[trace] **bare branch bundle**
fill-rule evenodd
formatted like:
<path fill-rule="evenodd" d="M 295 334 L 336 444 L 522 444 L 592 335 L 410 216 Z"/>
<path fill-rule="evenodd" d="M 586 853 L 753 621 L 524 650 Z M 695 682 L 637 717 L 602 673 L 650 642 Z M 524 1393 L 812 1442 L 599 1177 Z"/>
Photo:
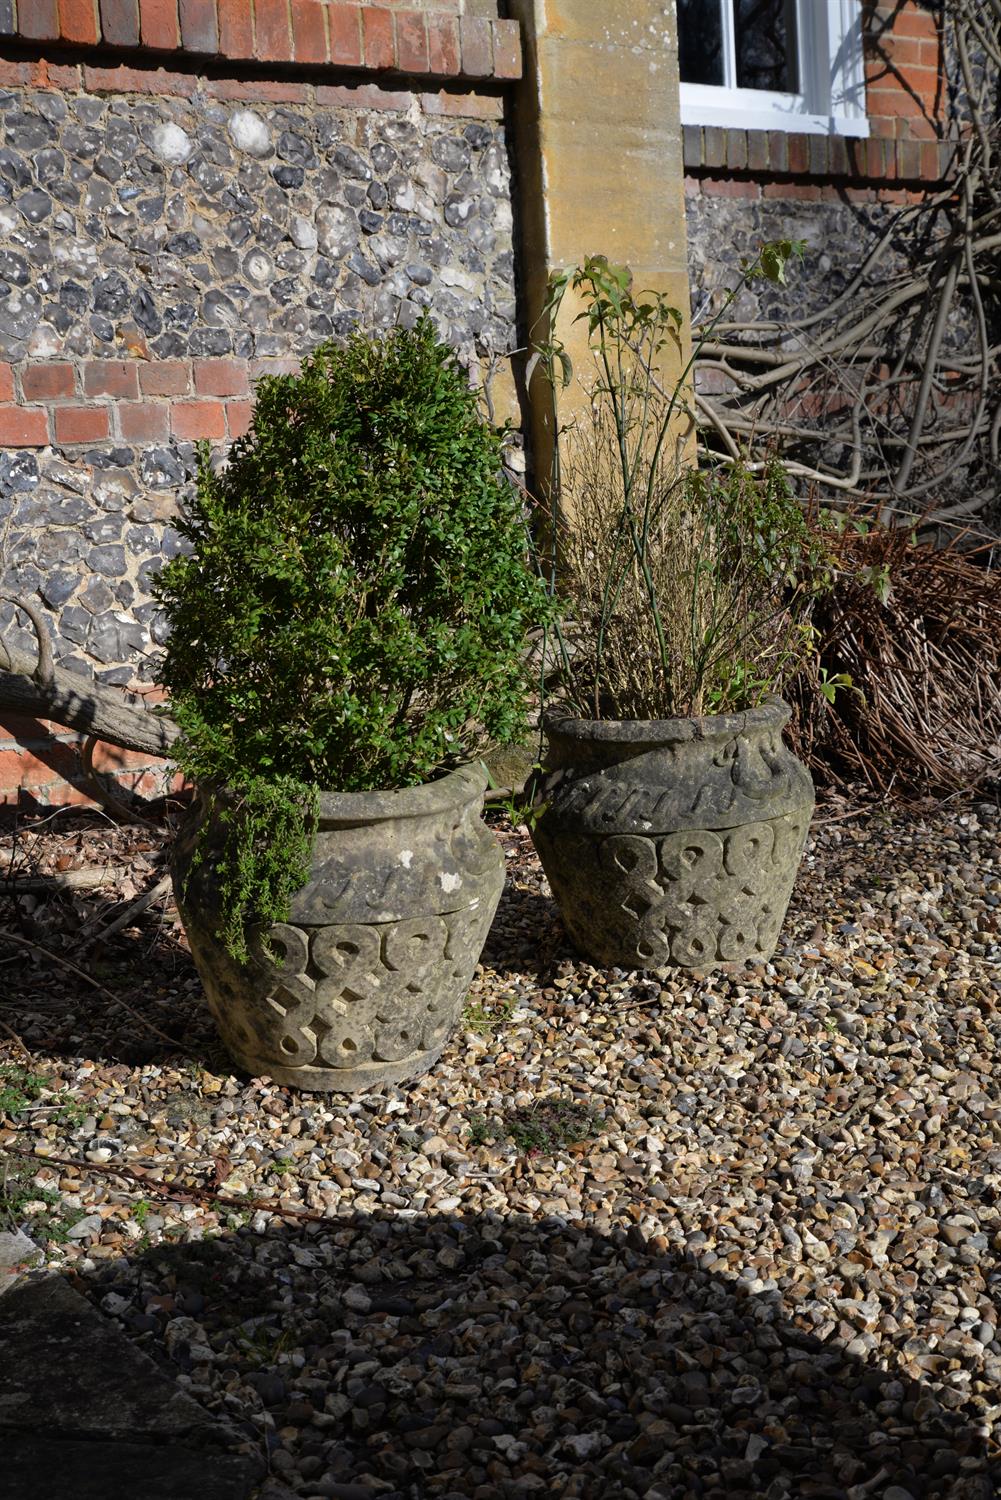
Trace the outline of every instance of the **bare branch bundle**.
<path fill-rule="evenodd" d="M 851 529 L 833 543 L 838 567 L 831 591 L 816 605 L 814 623 L 818 631 L 816 673 L 849 673 L 855 688 L 837 693 L 833 706 L 827 707 L 812 674 L 801 675 L 793 689 L 800 751 L 823 779 L 864 780 L 877 792 L 945 794 L 1001 784 L 1001 571 L 990 567 L 991 549 L 969 553 L 956 544 L 943 549 L 916 542 L 904 531 L 876 527 L 864 534 Z"/>

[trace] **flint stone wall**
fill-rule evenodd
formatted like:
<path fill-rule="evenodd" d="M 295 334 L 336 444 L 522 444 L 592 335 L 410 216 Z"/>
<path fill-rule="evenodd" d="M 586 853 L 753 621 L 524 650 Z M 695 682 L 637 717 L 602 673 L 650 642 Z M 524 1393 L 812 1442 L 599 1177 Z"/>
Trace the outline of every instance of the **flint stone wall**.
<path fill-rule="evenodd" d="M 188 98 L 23 89 L 0 91 L 0 361 L 0 444 L 0 589 L 40 599 L 49 614 L 57 659 L 63 667 L 116 684 L 149 681 L 163 636 L 149 593 L 150 576 L 180 545 L 172 522 L 192 471 L 196 439 L 224 443 L 247 429 L 255 376 L 296 368 L 302 353 L 324 339 L 414 323 L 426 308 L 476 376 L 514 346 L 515 305 L 510 169 L 499 98 L 295 85 L 285 89 L 295 101 L 259 102 L 262 89 L 246 83 L 242 99 L 220 99 L 218 86 L 192 79 Z M 32 642 L 0 603 L 0 624 L 28 649 Z"/>
<path fill-rule="evenodd" d="M 866 254 L 884 233 L 896 208 L 880 202 L 854 204 L 833 200 L 806 203 L 776 198 L 749 199 L 694 192 L 686 198 L 693 317 L 704 316 L 707 304 L 716 307 L 714 295 L 738 280 L 741 258 L 751 259 L 766 241 L 788 238 L 806 241 L 805 257 L 790 268 L 788 287 L 777 287 L 761 280 L 744 289 L 727 318 L 737 321 L 804 318 L 828 305 L 848 283 Z M 899 258 L 889 264 L 903 266 Z"/>

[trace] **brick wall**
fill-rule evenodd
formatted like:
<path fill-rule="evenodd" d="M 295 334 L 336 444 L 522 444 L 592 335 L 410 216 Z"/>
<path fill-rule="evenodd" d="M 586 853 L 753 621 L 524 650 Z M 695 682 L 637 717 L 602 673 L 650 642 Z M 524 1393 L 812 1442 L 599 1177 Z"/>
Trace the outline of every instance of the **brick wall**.
<path fill-rule="evenodd" d="M 964 128 L 961 78 L 939 3 L 894 2 L 865 6 L 863 31 L 869 138 L 856 140 L 806 135 L 685 129 L 686 204 L 692 308 L 701 314 L 718 305 L 721 289 L 731 287 L 740 259 L 752 260 L 763 242 L 788 238 L 805 243 L 804 259 L 791 269 L 788 286 L 774 287 L 762 280 L 743 288 L 732 316 L 737 323 L 777 324 L 783 348 L 792 350 L 830 331 L 828 312 L 847 291 L 846 310 L 874 305 L 886 285 L 908 277 L 926 262 L 926 237 L 934 214 L 909 211 L 937 197 Z M 809 368 L 798 387 L 786 387 L 790 416 L 784 455 L 828 472 L 848 471 L 850 445 L 819 435 L 841 427 L 850 381 L 869 382 L 861 357 L 850 374 Z M 870 445 L 901 440 L 899 418 L 911 396 L 902 381 L 891 420 L 882 428 L 878 411 L 870 410 L 871 429 L 863 429 L 863 470 L 868 468 Z M 976 342 L 976 310 L 960 294 L 952 308 L 945 339 L 954 350 Z M 918 492 L 913 508 L 959 498 L 989 482 L 961 469 L 939 493 Z M 733 384 L 720 366 L 707 364 L 698 371 L 699 388 L 708 396 L 732 391 Z M 886 358 L 906 368 L 909 358 L 891 343 Z M 957 413 L 965 396 L 942 394 Z M 879 259 L 868 267 L 869 254 L 883 245 Z"/>
<path fill-rule="evenodd" d="M 192 473 L 196 440 L 223 445 L 248 429 L 255 378 L 296 367 L 304 351 L 323 339 L 415 322 L 426 308 L 474 374 L 496 368 L 517 342 L 510 166 L 504 121 L 506 90 L 522 71 L 518 27 L 483 0 L 437 0 L 433 6 L 294 0 L 0 0 L 0 592 L 28 597 L 47 614 L 58 664 L 84 678 L 148 694 L 164 633 L 149 590 L 151 575 L 180 545 L 173 521 Z M 0 720 L 0 799 L 48 804 L 85 800 L 77 737 L 40 721 Z M 163 788 L 163 774 L 146 759 L 102 747 L 94 758 L 98 769 L 148 796 Z M 27 621 L 1 602 L 0 629 L 25 650 L 34 647 Z"/>
<path fill-rule="evenodd" d="M 251 378 L 266 371 L 270 361 L 206 359 L 141 362 L 137 360 L 31 361 L 18 368 L 0 363 L 0 447 L 25 449 L 55 446 L 68 453 L 111 439 L 141 445 L 206 438 L 218 441 L 242 436 L 249 426 Z"/>
<path fill-rule="evenodd" d="M 89 804 L 93 799 L 91 786 L 82 778 L 81 737 L 47 721 L 6 714 L 0 721 L 0 787 L 5 791 L 0 803 L 51 807 Z M 93 771 L 117 797 L 129 794 L 151 803 L 179 790 L 182 784 L 170 767 L 145 755 L 108 745 L 97 745 L 93 758 Z"/>
<path fill-rule="evenodd" d="M 751 131 L 692 126 L 684 127 L 684 154 L 688 193 L 745 199 L 784 199 L 791 202 L 903 203 L 941 179 L 953 149 L 945 138 L 945 96 L 942 48 L 936 13 L 914 0 L 902 4 L 867 4 L 863 12 L 868 140 L 780 131 Z"/>

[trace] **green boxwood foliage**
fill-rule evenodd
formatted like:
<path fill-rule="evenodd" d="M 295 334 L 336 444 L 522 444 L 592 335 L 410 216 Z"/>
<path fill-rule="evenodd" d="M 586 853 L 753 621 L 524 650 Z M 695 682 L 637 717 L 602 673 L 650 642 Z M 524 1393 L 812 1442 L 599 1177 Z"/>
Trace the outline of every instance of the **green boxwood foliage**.
<path fill-rule="evenodd" d="M 526 632 L 547 614 L 546 594 L 528 560 L 520 499 L 501 474 L 500 436 L 484 424 L 465 373 L 426 318 L 416 329 L 317 349 L 297 376 L 267 377 L 258 383 L 252 429 L 217 473 L 206 448 L 200 455 L 195 500 L 179 528 L 191 551 L 165 566 L 155 587 L 171 628 L 161 672 L 182 737 L 178 756 L 185 770 L 203 786 L 248 789 L 262 782 L 301 802 L 302 788 L 361 790 L 414 785 L 475 754 L 484 737 L 506 743 L 523 727 L 526 687 L 522 661 Z M 284 903 L 256 889 L 243 905 L 274 920 Z"/>

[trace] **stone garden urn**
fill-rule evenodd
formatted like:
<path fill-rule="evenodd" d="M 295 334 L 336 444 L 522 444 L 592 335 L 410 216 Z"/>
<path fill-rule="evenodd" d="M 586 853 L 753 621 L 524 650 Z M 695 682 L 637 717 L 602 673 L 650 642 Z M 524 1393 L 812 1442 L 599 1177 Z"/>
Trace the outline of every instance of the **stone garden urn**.
<path fill-rule="evenodd" d="M 768 958 L 775 948 L 803 851 L 814 802 L 812 778 L 782 740 L 790 709 L 774 698 L 760 707 L 733 715 L 648 721 L 592 721 L 555 715 L 546 717 L 548 753 L 532 837 L 572 941 L 593 962 L 630 969 L 689 968 L 704 970 L 722 962 Z"/>
<path fill-rule="evenodd" d="M 249 935 L 250 964 L 237 963 L 217 938 L 217 878 L 211 852 L 219 802 L 201 797 L 178 838 L 172 862 L 174 885 L 191 950 L 223 1042 L 241 1069 L 304 1089 L 352 1092 L 416 1077 L 433 1065 L 457 1022 L 504 884 L 504 857 L 499 845 L 480 817 L 486 773 L 480 766 L 462 768 L 432 783 L 399 791 L 321 794 L 310 881 L 293 898 L 288 922 Z M 196 836 L 205 823 L 207 844 L 200 860 L 193 861 Z"/>

